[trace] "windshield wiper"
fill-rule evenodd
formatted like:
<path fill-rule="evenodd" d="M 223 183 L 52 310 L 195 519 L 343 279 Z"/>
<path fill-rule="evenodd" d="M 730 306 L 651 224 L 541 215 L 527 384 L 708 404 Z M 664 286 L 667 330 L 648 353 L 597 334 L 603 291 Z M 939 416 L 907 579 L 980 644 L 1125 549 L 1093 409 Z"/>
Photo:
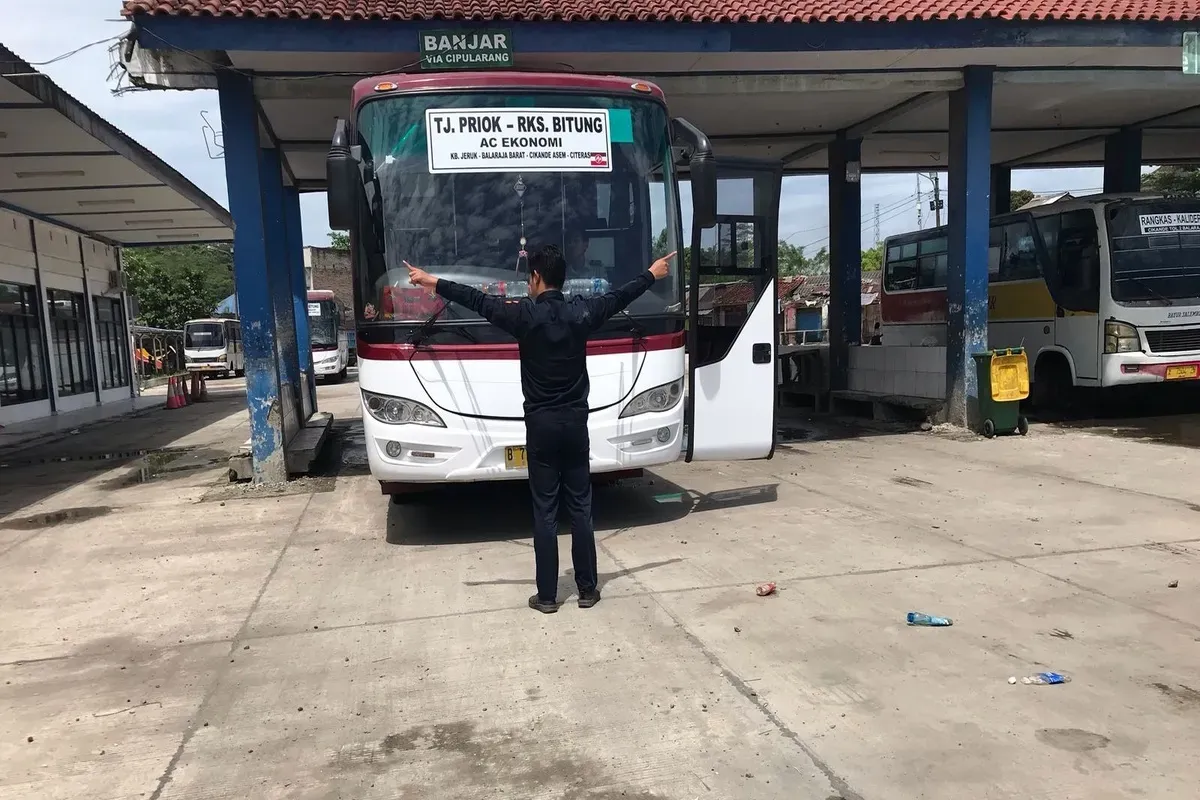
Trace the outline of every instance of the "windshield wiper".
<path fill-rule="evenodd" d="M 1146 281 L 1142 279 L 1133 277 L 1127 277 L 1123 279 L 1132 282 L 1143 288 L 1145 291 L 1161 301 L 1168 306 L 1174 306 L 1174 301 L 1156 290 Z"/>
<path fill-rule="evenodd" d="M 617 313 L 627 321 L 630 331 L 634 334 L 635 341 L 643 341 L 646 337 L 646 328 L 630 314 L 626 308 Z"/>
<path fill-rule="evenodd" d="M 443 306 L 436 311 L 419 326 L 409 337 L 409 344 L 415 346 L 419 346 L 420 342 L 429 336 L 440 317 L 446 311 L 449 306 L 449 301 L 444 301 Z"/>

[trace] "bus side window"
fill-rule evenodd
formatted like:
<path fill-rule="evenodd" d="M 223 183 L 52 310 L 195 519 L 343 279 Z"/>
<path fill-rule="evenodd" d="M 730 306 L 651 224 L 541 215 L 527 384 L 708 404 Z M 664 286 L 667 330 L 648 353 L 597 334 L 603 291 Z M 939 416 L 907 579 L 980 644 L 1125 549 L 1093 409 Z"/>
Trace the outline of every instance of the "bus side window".
<path fill-rule="evenodd" d="M 1033 231 L 1027 220 L 1020 220 L 1004 225 L 1004 254 L 999 267 L 999 281 L 1012 281 L 1034 279 L 1041 277 Z"/>
<path fill-rule="evenodd" d="M 917 243 L 904 243 L 890 246 L 887 251 L 887 258 L 885 270 L 885 287 L 890 291 L 910 290 L 918 288 L 917 249 Z"/>
<path fill-rule="evenodd" d="M 988 275 L 989 283 L 1000 280 L 1001 263 L 1004 246 L 1004 227 L 1000 225 L 992 225 L 989 231 L 988 268 Z"/>
<path fill-rule="evenodd" d="M 947 249 L 947 237 L 939 238 L 923 241 L 919 245 L 918 274 L 918 288 L 925 289 L 946 289 L 948 256 Z"/>

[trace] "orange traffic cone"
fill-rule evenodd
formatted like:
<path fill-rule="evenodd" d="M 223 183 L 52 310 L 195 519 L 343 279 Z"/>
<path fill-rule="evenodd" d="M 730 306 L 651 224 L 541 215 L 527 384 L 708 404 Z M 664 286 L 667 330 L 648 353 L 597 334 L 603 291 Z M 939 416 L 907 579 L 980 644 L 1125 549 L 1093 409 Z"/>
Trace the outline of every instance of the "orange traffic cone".
<path fill-rule="evenodd" d="M 206 380 L 205 376 L 201 375 L 199 380 L 200 388 L 200 394 L 199 399 L 202 401 L 208 401 L 208 396 Z"/>
<path fill-rule="evenodd" d="M 191 404 L 190 401 L 187 388 L 187 380 L 185 377 L 181 377 L 178 384 L 178 388 L 180 399 L 180 403 L 181 407 L 185 407 Z"/>
<path fill-rule="evenodd" d="M 168 379 L 167 390 L 167 397 L 166 408 L 170 410 L 180 408 L 177 390 L 176 378 L 172 376 Z"/>

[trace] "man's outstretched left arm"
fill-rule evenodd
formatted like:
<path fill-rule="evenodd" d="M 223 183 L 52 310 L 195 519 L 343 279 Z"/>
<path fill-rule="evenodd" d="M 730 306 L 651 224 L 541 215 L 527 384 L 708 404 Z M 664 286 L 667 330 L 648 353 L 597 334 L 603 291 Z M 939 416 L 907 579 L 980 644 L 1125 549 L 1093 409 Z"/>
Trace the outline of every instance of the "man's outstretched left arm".
<path fill-rule="evenodd" d="M 515 336 L 519 334 L 521 318 L 517 304 L 498 297 L 491 296 L 471 287 L 434 276 L 404 262 L 410 271 L 410 282 L 423 288 L 431 289 L 446 300 L 460 304 L 474 312 L 506 332 Z"/>

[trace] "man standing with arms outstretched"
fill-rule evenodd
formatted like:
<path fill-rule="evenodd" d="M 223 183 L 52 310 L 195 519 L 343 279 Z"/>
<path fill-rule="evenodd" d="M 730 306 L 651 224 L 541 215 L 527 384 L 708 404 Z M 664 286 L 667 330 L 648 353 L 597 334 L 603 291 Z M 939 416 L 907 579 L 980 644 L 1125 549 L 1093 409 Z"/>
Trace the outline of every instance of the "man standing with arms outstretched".
<path fill-rule="evenodd" d="M 533 503 L 537 593 L 529 598 L 530 607 L 546 614 L 558 611 L 557 511 L 560 494 L 565 498 L 572 524 L 572 557 L 581 608 L 590 608 L 600 600 L 597 578 L 595 538 L 592 523 L 588 408 L 589 380 L 586 364 L 586 343 L 590 335 L 666 275 L 675 252 L 655 261 L 650 268 L 628 283 L 601 296 L 565 298 L 562 291 L 566 274 L 566 261 L 557 246 L 549 245 L 529 254 L 529 295 L 517 303 L 433 276 L 405 262 L 412 283 L 468 308 L 519 340 L 529 479 Z"/>

